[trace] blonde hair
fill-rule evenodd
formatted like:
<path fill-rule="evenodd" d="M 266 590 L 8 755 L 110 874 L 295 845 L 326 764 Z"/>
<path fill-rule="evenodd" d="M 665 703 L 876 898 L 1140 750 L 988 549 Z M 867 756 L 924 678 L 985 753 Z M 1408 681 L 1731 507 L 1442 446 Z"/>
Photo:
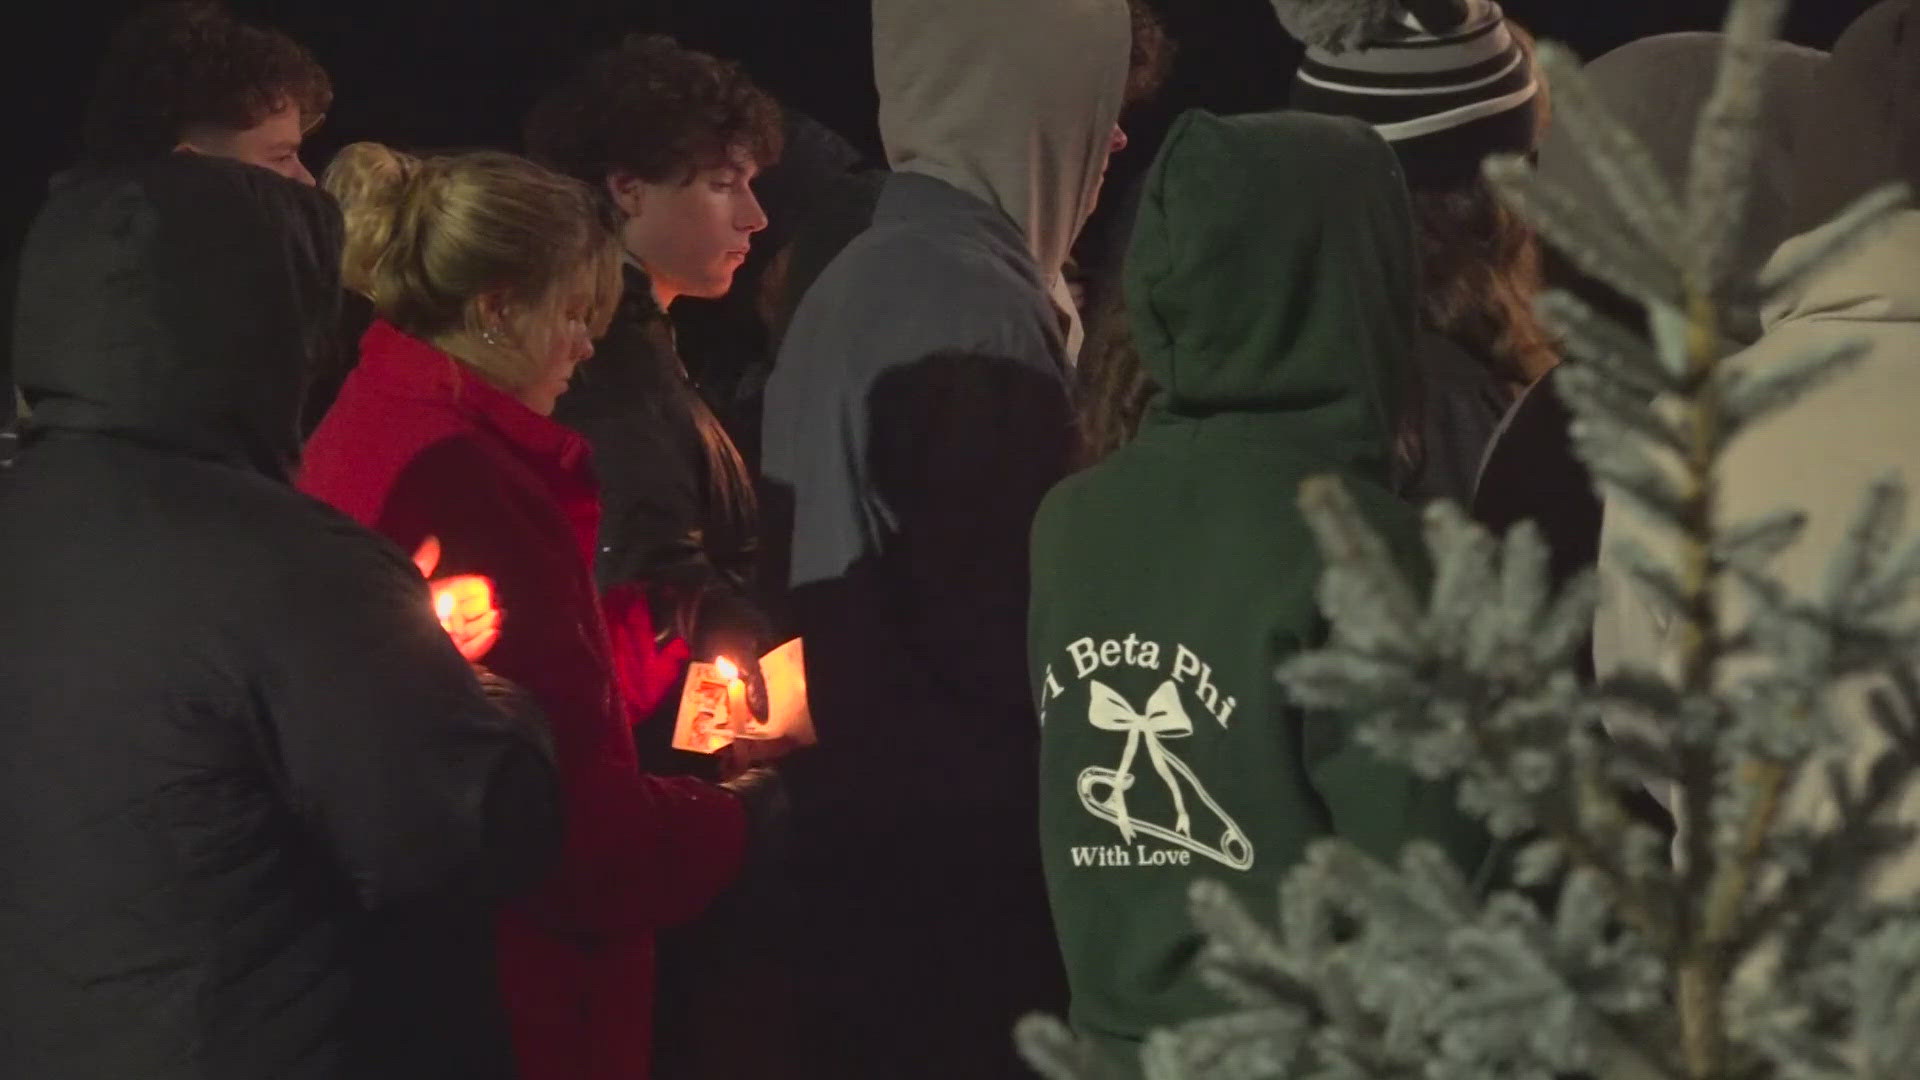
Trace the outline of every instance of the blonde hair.
<path fill-rule="evenodd" d="M 528 310 L 584 293 L 591 307 L 589 321 L 597 336 L 605 329 L 619 294 L 620 245 L 607 213 L 589 187 L 509 153 L 482 150 L 417 158 L 371 142 L 345 147 L 328 168 L 324 183 L 340 202 L 348 225 L 343 283 L 371 298 L 378 313 L 404 331 L 432 342 L 479 330 L 475 302 L 484 295 L 503 294 L 510 303 Z M 483 370 L 498 381 L 513 386 L 529 373 L 515 370 Z M 529 359 L 462 357 L 477 366 L 495 367 Z"/>
<path fill-rule="evenodd" d="M 370 296 L 373 264 L 389 244 L 395 217 L 384 201 L 389 194 L 401 190 L 421 165 L 419 159 L 376 143 L 360 142 L 346 146 L 337 153 L 323 173 L 320 184 L 340 205 L 345 223 L 345 241 L 342 259 L 342 277 L 345 287 L 364 296 Z"/>

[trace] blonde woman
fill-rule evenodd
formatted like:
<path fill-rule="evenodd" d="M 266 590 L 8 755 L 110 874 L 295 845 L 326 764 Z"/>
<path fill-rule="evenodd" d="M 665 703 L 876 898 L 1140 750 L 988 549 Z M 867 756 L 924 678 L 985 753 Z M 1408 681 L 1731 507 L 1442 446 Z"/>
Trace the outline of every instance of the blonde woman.
<path fill-rule="evenodd" d="M 506 619 L 488 665 L 525 688 L 544 706 L 554 737 L 569 821 L 562 861 L 539 894 L 506 910 L 498 920 L 499 970 L 523 1080 L 630 1080 L 649 1074 L 654 930 L 697 914 L 736 877 L 743 861 L 750 808 L 764 803 L 765 774 L 750 774 L 731 791 L 698 781 L 651 778 L 638 769 L 629 728 L 677 658 L 654 656 L 646 606 L 634 593 L 597 597 L 591 567 L 600 508 L 585 442 L 548 415 L 590 345 L 617 287 L 618 246 L 587 187 L 508 154 L 471 153 L 418 160 L 362 145 L 349 157 L 364 166 L 349 196 L 348 279 L 369 294 L 379 315 L 362 342 L 362 358 L 307 447 L 301 486 L 409 550 L 438 537 L 443 574 L 482 574 L 493 579 Z"/>

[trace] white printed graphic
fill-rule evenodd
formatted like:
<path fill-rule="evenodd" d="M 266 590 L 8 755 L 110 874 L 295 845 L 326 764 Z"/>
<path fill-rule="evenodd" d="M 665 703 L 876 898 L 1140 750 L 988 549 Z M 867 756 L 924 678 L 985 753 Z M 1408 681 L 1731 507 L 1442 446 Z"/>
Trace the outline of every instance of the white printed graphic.
<path fill-rule="evenodd" d="M 1193 770 L 1165 747 L 1160 740 L 1190 736 L 1195 728 L 1182 703 L 1178 684 L 1170 679 L 1150 696 L 1144 711 L 1136 711 L 1125 697 L 1097 680 L 1089 681 L 1089 722 L 1096 728 L 1128 736 L 1117 768 L 1086 767 L 1079 774 L 1077 788 L 1082 805 L 1092 814 L 1117 826 L 1129 844 L 1142 832 L 1214 860 L 1239 871 L 1251 867 L 1254 855 L 1249 839 L 1199 782 Z M 1127 795 L 1137 781 L 1133 770 L 1143 743 L 1150 762 L 1171 793 L 1176 818 L 1171 827 L 1134 818 L 1127 805 Z M 1184 783 L 1220 824 L 1221 832 L 1216 848 L 1195 839 Z"/>

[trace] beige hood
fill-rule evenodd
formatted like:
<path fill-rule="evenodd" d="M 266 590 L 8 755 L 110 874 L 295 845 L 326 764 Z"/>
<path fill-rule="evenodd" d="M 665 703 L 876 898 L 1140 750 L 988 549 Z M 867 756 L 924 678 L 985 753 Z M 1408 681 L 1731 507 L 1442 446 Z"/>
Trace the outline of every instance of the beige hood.
<path fill-rule="evenodd" d="M 1779 510 L 1798 510 L 1807 516 L 1801 539 L 1768 564 L 1767 575 L 1799 601 L 1822 600 L 1832 557 L 1846 541 L 1870 484 L 1890 475 L 1899 478 L 1910 492 L 1920 492 L 1920 429 L 1913 422 L 1913 404 L 1920 396 L 1920 277 L 1912 269 L 1920 254 L 1920 210 L 1896 213 L 1877 237 L 1842 257 L 1766 309 L 1767 335 L 1729 363 L 1742 370 L 1767 370 L 1840 343 L 1857 342 L 1867 350 L 1858 363 L 1737 436 L 1718 465 L 1715 521 L 1724 529 L 1754 522 Z M 1672 538 L 1628 503 L 1607 507 L 1599 566 L 1600 602 L 1595 621 L 1595 661 L 1602 678 L 1628 668 L 1655 669 L 1673 677 L 1675 623 L 1663 604 L 1647 592 L 1617 553 L 1623 540 L 1670 561 Z M 1856 677 L 1834 685 L 1828 709 L 1850 749 L 1856 783 L 1885 740 L 1867 703 L 1878 682 Z M 1833 804 L 1823 786 L 1805 782 L 1787 794 L 1781 821 L 1825 827 L 1833 822 Z M 1875 895 L 1905 898 L 1920 889 L 1920 846 L 1911 846 L 1876 872 Z M 1832 224 L 1785 243 L 1774 263 L 1793 261 L 1834 237 Z M 1739 629 L 1751 615 L 1751 600 L 1745 589 L 1731 586 L 1725 601 L 1729 624 Z M 1920 787 L 1901 797 L 1895 817 L 1902 824 L 1920 824 Z M 1910 516 L 1885 547 L 1895 552 L 1920 538 L 1920 523 Z M 1754 671 L 1751 660 L 1724 665 L 1722 675 L 1741 678 Z M 1629 719 L 1616 725 L 1657 737 L 1660 733 Z"/>
<path fill-rule="evenodd" d="M 1069 355 L 1077 354 L 1081 331 L 1060 273 L 1073 243 L 1096 204 L 1111 135 L 1122 108 L 1131 50 L 1131 23 L 1126 0 L 873 0 L 873 36 L 881 131 L 892 168 L 940 179 L 1004 211 L 1024 233 L 1042 276 L 1073 323 Z"/>

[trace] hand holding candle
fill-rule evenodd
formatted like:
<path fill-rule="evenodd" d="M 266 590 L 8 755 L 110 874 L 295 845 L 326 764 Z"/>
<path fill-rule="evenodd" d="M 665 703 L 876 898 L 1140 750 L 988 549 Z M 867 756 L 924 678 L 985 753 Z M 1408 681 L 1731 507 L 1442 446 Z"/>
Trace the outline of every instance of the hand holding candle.
<path fill-rule="evenodd" d="M 744 666 L 728 655 L 711 662 L 694 661 L 689 667 L 672 745 L 677 749 L 706 754 L 728 750 L 726 757 L 735 767 L 778 758 L 793 750 L 817 742 L 807 704 L 803 652 L 797 639 Z M 757 684 L 760 707 L 753 707 Z"/>
<path fill-rule="evenodd" d="M 436 617 L 465 660 L 478 663 L 499 640 L 502 614 L 494 603 L 493 587 L 489 578 L 477 575 L 461 575 L 436 579 L 432 577 L 442 554 L 437 538 L 428 536 L 414 555 L 414 562 L 429 582 Z"/>

